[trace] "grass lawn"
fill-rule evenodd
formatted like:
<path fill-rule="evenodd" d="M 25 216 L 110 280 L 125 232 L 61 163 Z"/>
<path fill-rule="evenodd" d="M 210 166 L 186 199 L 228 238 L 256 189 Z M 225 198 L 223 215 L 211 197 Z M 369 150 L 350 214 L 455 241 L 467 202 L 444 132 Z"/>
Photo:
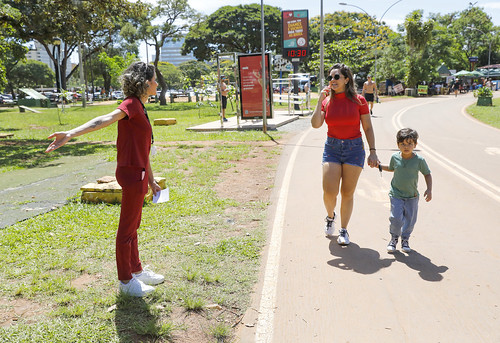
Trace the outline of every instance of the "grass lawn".
<path fill-rule="evenodd" d="M 493 127 L 500 128 L 500 98 L 496 97 L 498 98 L 493 98 L 493 106 L 482 106 L 472 105 L 467 108 L 467 112 L 473 116 L 477 119 Z"/>
<path fill-rule="evenodd" d="M 217 109 L 208 106 L 198 109 L 195 104 L 178 103 L 162 107 L 152 104 L 147 106 L 150 118 L 175 117 L 178 125 L 153 128 L 158 152 L 151 162 L 156 175 L 166 177 L 171 201 L 161 204 L 145 204 L 139 234 L 139 246 L 142 261 L 166 276 L 166 282 L 158 286 L 153 294 L 143 299 L 118 295 L 114 244 L 120 209 L 119 205 L 81 203 L 78 194 L 63 207 L 0 230 L 0 324 L 0 342 L 226 342 L 231 340 L 234 327 L 241 319 L 250 302 L 250 294 L 257 279 L 261 250 L 265 243 L 267 199 L 236 199 L 219 195 L 217 184 L 237 185 L 245 171 L 234 168 L 239 160 L 264 159 L 266 172 L 273 176 L 281 147 L 269 143 L 270 138 L 258 131 L 207 133 L 186 132 L 187 127 L 218 119 Z M 81 155 L 106 154 L 111 161 L 115 159 L 116 124 L 84 136 L 48 155 L 43 153 L 49 142 L 46 138 L 51 132 L 70 129 L 117 107 L 112 105 L 67 108 L 65 114 L 53 109 L 44 109 L 42 114 L 18 113 L 16 109 L 0 110 L 0 132 L 14 133 L 14 137 L 0 140 L 0 173 L 7 173 L 14 169 L 40 167 L 64 155 Z M 261 183 L 272 189 L 274 177 L 264 177 Z"/>

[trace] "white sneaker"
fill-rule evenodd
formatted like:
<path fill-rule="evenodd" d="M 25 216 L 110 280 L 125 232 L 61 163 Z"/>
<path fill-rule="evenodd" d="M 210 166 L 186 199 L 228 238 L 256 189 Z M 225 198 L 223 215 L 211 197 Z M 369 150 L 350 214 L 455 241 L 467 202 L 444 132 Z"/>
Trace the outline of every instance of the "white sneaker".
<path fill-rule="evenodd" d="M 133 277 L 139 280 L 145 284 L 148 285 L 156 285 L 162 283 L 165 279 L 163 275 L 154 273 L 149 267 L 150 266 L 145 266 L 142 271 L 143 272 L 137 273 L 132 273 Z"/>
<path fill-rule="evenodd" d="M 349 235 L 346 229 L 344 228 L 342 228 L 339 233 L 339 235 L 337 241 L 339 245 L 348 245 L 350 244 Z"/>
<path fill-rule="evenodd" d="M 328 236 L 332 236 L 334 233 L 334 221 L 336 216 L 334 212 L 334 217 L 332 218 L 331 219 L 328 215 L 325 219 L 326 224 L 325 225 L 325 235 Z"/>
<path fill-rule="evenodd" d="M 136 297 L 142 297 L 154 291 L 155 288 L 151 286 L 145 284 L 141 281 L 134 277 L 126 284 L 120 282 L 120 287 L 119 285 L 120 292 L 121 292 L 128 295 Z"/>

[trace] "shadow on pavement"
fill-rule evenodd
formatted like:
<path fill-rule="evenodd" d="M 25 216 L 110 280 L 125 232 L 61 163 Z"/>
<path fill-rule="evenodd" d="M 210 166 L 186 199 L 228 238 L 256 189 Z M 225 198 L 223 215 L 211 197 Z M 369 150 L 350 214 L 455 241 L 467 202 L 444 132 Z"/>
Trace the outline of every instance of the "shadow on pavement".
<path fill-rule="evenodd" d="M 334 256 L 339 257 L 326 262 L 330 266 L 345 270 L 351 270 L 358 273 L 365 274 L 372 274 L 377 272 L 383 268 L 389 267 L 395 260 L 391 258 L 381 259 L 378 251 L 367 248 L 362 248 L 358 245 L 351 242 L 349 246 L 343 247 L 337 244 L 336 238 L 332 238 L 329 247 L 330 253 Z"/>
<path fill-rule="evenodd" d="M 449 268 L 445 266 L 438 266 L 432 263 L 430 259 L 414 250 L 413 250 L 407 255 L 401 252 L 397 251 L 394 254 L 396 261 L 402 263 L 406 264 L 409 268 L 413 269 L 419 272 L 419 276 L 424 280 L 434 282 L 441 281 L 443 278 L 442 273 L 446 272 Z"/>

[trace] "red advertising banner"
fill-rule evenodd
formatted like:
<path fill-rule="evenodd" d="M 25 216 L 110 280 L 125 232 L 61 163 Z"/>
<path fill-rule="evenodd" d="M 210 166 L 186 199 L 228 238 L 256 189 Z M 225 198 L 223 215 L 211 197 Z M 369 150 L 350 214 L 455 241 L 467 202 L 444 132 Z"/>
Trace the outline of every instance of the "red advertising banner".
<path fill-rule="evenodd" d="M 309 56 L 308 31 L 308 10 L 290 10 L 286 11 L 282 11 L 282 31 L 283 53 L 283 57 L 289 59 L 302 59 Z"/>
<path fill-rule="evenodd" d="M 263 84 L 261 68 L 262 62 L 262 54 L 249 54 L 247 55 L 238 55 L 238 61 L 239 69 L 241 113 L 241 118 L 244 119 L 263 118 L 263 105 L 262 101 L 263 99 L 262 93 L 263 89 Z M 265 58 L 266 90 L 266 118 L 272 118 L 272 102 L 269 100 L 272 99 L 272 84 L 270 76 L 270 55 L 266 54 Z"/>

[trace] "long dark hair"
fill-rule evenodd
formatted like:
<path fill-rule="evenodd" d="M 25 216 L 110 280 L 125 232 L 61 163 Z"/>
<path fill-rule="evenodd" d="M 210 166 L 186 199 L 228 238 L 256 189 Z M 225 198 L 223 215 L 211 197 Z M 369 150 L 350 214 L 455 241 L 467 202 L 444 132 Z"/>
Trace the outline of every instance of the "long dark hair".
<path fill-rule="evenodd" d="M 346 84 L 345 93 L 347 98 L 352 101 L 360 105 L 360 101 L 358 99 L 356 89 L 354 85 L 353 74 L 350 68 L 346 65 L 342 63 L 335 63 L 330 69 L 328 73 L 330 74 L 332 70 L 337 69 L 341 72 L 340 73 L 344 76 L 344 78 L 348 79 L 348 83 Z M 332 94 L 333 96 L 333 91 Z"/>

